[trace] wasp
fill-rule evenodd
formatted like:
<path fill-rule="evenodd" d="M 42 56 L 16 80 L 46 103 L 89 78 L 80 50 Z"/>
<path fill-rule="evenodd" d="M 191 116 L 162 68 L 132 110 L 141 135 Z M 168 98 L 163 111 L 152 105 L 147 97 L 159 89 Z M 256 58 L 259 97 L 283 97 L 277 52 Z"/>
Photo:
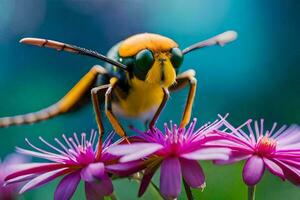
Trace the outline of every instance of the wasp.
<path fill-rule="evenodd" d="M 171 39 L 158 34 L 147 33 L 137 34 L 130 37 L 118 43 L 109 50 L 106 56 L 94 51 L 73 45 L 51 40 L 35 38 L 24 38 L 19 41 L 21 43 L 54 49 L 96 58 L 107 63 L 104 67 L 97 65 L 93 66 L 65 96 L 56 103 L 39 111 L 21 115 L 0 118 L 0 127 L 4 127 L 23 124 L 29 124 L 48 119 L 70 111 L 77 107 L 82 100 L 88 95 L 92 101 L 100 136 L 104 135 L 104 129 L 101 117 L 101 103 L 104 102 L 104 107 L 105 113 L 114 130 L 122 137 L 127 137 L 123 127 L 118 119 L 120 117 L 140 119 L 145 123 L 147 127 L 152 128 L 155 124 L 169 97 L 169 93 L 189 86 L 189 90 L 184 109 L 180 126 L 183 127 L 189 122 L 196 90 L 197 81 L 195 77 L 195 71 L 190 69 L 182 73 L 178 73 L 185 55 L 194 50 L 213 45 L 223 45 L 236 39 L 237 35 L 235 31 L 227 31 L 209 39 L 196 43 L 182 50 L 179 48 L 177 43 Z"/>

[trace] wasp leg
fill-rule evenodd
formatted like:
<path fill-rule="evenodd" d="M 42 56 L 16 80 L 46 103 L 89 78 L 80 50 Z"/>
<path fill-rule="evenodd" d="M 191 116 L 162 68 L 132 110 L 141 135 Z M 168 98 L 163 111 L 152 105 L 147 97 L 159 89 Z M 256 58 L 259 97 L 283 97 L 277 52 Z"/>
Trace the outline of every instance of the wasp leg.
<path fill-rule="evenodd" d="M 169 98 L 169 91 L 167 89 L 163 88 L 163 92 L 164 94 L 163 99 L 160 105 L 154 115 L 152 119 L 149 124 L 149 128 L 152 129 L 154 126 L 160 114 L 166 103 Z"/>
<path fill-rule="evenodd" d="M 176 79 L 176 84 L 172 85 L 169 89 L 171 91 L 173 91 L 181 89 L 189 85 L 189 91 L 184 111 L 180 125 L 180 127 L 184 127 L 189 123 L 191 115 L 193 103 L 194 101 L 196 91 L 197 81 L 195 77 L 195 71 L 193 70 L 188 70 L 178 75 Z"/>
<path fill-rule="evenodd" d="M 17 116 L 7 117 L 0 118 L 0 127 L 5 127 L 13 125 L 29 124 L 48 119 L 69 111 L 73 108 L 77 106 L 78 103 L 87 92 L 91 89 L 97 78 L 98 74 L 107 74 L 106 69 L 100 66 L 95 66 L 67 93 L 59 102 L 58 102 L 50 106 L 39 111 Z"/>
<path fill-rule="evenodd" d="M 107 90 L 105 96 L 105 113 L 111 124 L 113 128 L 120 137 L 126 137 L 126 134 L 122 126 L 119 121 L 115 116 L 112 111 L 112 102 L 111 104 L 112 98 L 112 93 L 115 88 L 116 88 L 117 78 L 112 78 L 110 81 L 110 86 Z"/>
<path fill-rule="evenodd" d="M 100 107 L 99 96 L 104 95 L 107 90 L 110 86 L 110 84 L 106 84 L 108 85 L 104 85 L 96 87 L 91 90 L 91 96 L 94 110 L 96 117 L 96 121 L 98 128 L 100 137 L 101 139 L 104 133 L 104 128 L 101 117 L 101 111 Z"/>

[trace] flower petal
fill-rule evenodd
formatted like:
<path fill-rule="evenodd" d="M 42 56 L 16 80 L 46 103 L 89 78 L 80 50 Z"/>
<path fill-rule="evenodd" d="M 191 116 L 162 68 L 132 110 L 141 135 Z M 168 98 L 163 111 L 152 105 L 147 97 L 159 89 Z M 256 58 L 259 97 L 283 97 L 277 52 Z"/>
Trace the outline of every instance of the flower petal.
<path fill-rule="evenodd" d="M 119 163 L 111 165 L 109 165 L 105 166 L 106 170 L 112 173 L 116 174 L 120 176 L 127 176 L 137 172 L 145 168 L 145 165 L 143 161 L 132 161 L 134 162 Z"/>
<path fill-rule="evenodd" d="M 70 200 L 76 190 L 77 187 L 81 179 L 80 174 L 79 172 L 75 172 L 67 175 L 61 180 L 57 187 L 55 191 L 54 198 L 54 200 Z"/>
<path fill-rule="evenodd" d="M 205 177 L 203 171 L 201 167 L 197 161 L 184 159 L 180 159 L 181 166 L 182 172 L 184 179 L 189 186 L 195 188 L 202 188 L 205 184 Z"/>
<path fill-rule="evenodd" d="M 257 184 L 260 180 L 261 179 L 264 172 L 264 163 L 262 158 L 258 156 L 254 155 L 248 159 L 245 164 L 243 170 L 243 179 L 246 184 L 252 186 Z"/>
<path fill-rule="evenodd" d="M 194 151 L 190 153 L 183 154 L 180 156 L 187 159 L 196 160 L 227 160 L 229 157 L 230 149 L 224 148 L 202 148 L 202 149 Z"/>
<path fill-rule="evenodd" d="M 23 193 L 27 191 L 28 190 L 38 187 L 46 183 L 51 181 L 56 178 L 69 172 L 70 172 L 70 169 L 62 168 L 64 169 L 61 169 L 57 170 L 42 174 L 43 175 L 38 176 L 27 183 L 22 187 L 19 193 Z"/>
<path fill-rule="evenodd" d="M 16 146 L 16 151 L 21 154 L 30 156 L 44 159 L 49 160 L 55 162 L 60 162 L 65 160 L 69 160 L 65 156 L 57 154 L 42 153 L 38 152 L 25 149 L 17 147 Z"/>
<path fill-rule="evenodd" d="M 159 144 L 148 143 L 150 144 L 133 144 L 129 147 L 127 148 L 131 148 L 132 145 L 134 150 L 135 149 L 136 151 L 134 153 L 128 154 L 124 156 L 120 159 L 120 162 L 127 162 L 137 160 L 145 157 L 163 148 L 163 146 Z M 135 146 L 138 145 L 138 148 Z"/>
<path fill-rule="evenodd" d="M 27 181 L 31 180 L 37 176 L 38 175 L 32 174 L 27 174 L 29 175 L 25 175 L 19 176 L 15 178 L 10 179 L 7 181 L 5 181 L 3 186 L 7 186 L 11 184 L 18 183 L 25 181 Z"/>
<path fill-rule="evenodd" d="M 85 181 L 89 182 L 97 180 L 102 178 L 105 172 L 104 171 L 104 164 L 101 162 L 97 162 L 99 163 L 92 163 L 90 164 L 86 167 L 82 169 L 80 175 L 81 173 L 81 178 Z"/>
<path fill-rule="evenodd" d="M 5 179 L 5 181 L 21 176 L 30 174 L 34 174 L 43 173 L 59 169 L 64 168 L 69 166 L 65 164 L 51 163 L 27 163 L 25 164 L 21 164 L 17 167 L 21 170 L 16 171 L 13 173 L 8 175 Z"/>
<path fill-rule="evenodd" d="M 100 192 L 97 188 L 97 187 L 93 185 L 93 184 L 89 182 L 85 182 L 85 187 L 86 199 L 89 200 L 104 200 L 104 195 L 101 193 Z"/>
<path fill-rule="evenodd" d="M 208 146 L 215 147 L 220 147 L 229 148 L 233 150 L 236 150 L 246 152 L 253 151 L 253 149 L 249 148 L 250 147 L 243 144 L 244 143 L 239 143 L 235 141 L 232 141 L 228 139 L 219 139 L 215 140 L 214 140 L 207 142 L 206 142 L 204 146 L 210 147 Z"/>
<path fill-rule="evenodd" d="M 169 157 L 171 158 L 167 158 L 162 162 L 161 166 L 160 183 L 160 189 L 161 193 L 166 199 L 173 198 L 177 198 L 181 190 L 181 177 L 182 179 L 181 173 L 181 169 L 179 159 L 174 157 Z"/>
<path fill-rule="evenodd" d="M 285 176 L 283 171 L 281 167 L 271 160 L 266 158 L 263 158 L 263 160 L 266 166 L 272 174 L 273 174 L 280 177 L 283 180 L 285 180 Z"/>
<path fill-rule="evenodd" d="M 140 186 L 138 194 L 138 197 L 141 197 L 143 195 L 147 188 L 152 178 L 159 166 L 159 165 L 154 166 L 156 167 L 146 169 L 143 176 Z"/>
<path fill-rule="evenodd" d="M 113 146 L 107 149 L 107 152 L 111 154 L 119 156 L 135 153 L 142 150 L 152 148 L 157 148 L 161 147 L 162 148 L 163 146 L 159 144 L 153 143 L 146 143 L 138 142 L 140 143 L 124 144 Z"/>
<path fill-rule="evenodd" d="M 113 190 L 113 186 L 111 181 L 107 174 L 104 174 L 101 180 L 90 182 L 85 182 L 85 186 L 86 196 L 87 200 L 94 200 L 105 199 L 102 197 L 112 194 Z"/>
<path fill-rule="evenodd" d="M 279 160 L 275 159 L 274 158 L 274 162 L 276 162 L 283 170 L 286 178 L 291 182 L 297 186 L 300 187 L 300 169 L 298 169 L 283 162 Z"/>
<path fill-rule="evenodd" d="M 229 156 L 228 160 L 214 160 L 213 163 L 219 165 L 230 164 L 241 161 L 241 160 L 245 160 L 252 156 L 252 154 L 236 151 L 232 151 Z"/>

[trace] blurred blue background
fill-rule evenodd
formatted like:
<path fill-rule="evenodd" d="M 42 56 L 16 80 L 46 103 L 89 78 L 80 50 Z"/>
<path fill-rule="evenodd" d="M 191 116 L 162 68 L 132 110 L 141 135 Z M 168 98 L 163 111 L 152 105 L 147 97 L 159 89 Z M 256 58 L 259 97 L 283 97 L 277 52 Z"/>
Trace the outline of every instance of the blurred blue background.
<path fill-rule="evenodd" d="M 229 120 L 236 125 L 250 118 L 256 119 L 265 118 L 268 127 L 275 121 L 281 124 L 300 123 L 300 67 L 300 25 L 300 1 L 294 0 L 287 1 L 249 0 L 197 0 L 186 1 L 182 0 L 162 1 L 118 0 L 114 1 L 104 0 L 62 0 L 30 0 L 24 1 L 0 0 L 0 117 L 35 111 L 57 101 L 95 64 L 104 64 L 93 59 L 19 44 L 19 39 L 26 37 L 38 37 L 57 40 L 93 49 L 105 53 L 116 43 L 136 33 L 151 32 L 164 35 L 177 41 L 181 48 L 230 29 L 238 31 L 239 37 L 237 41 L 224 47 L 214 46 L 190 53 L 186 57 L 181 71 L 192 68 L 197 72 L 198 85 L 193 114 L 202 123 L 214 120 L 218 114 L 230 113 Z M 0 158 L 11 152 L 15 146 L 25 146 L 24 139 L 26 137 L 34 141 L 40 135 L 49 140 L 64 133 L 88 131 L 96 126 L 91 105 L 78 112 L 58 117 L 38 124 L 0 129 Z M 247 190 L 242 181 L 241 174 L 241 164 L 223 167 L 215 166 L 209 163 L 203 163 L 207 179 L 207 188 L 202 192 L 193 190 L 198 199 L 245 199 Z M 288 182 L 281 182 L 278 178 L 266 173 L 257 190 L 257 199 L 299 199 L 300 193 L 298 188 Z M 188 90 L 173 94 L 158 122 L 159 127 L 163 122 L 171 120 L 179 122 Z M 134 199 L 137 189 L 137 184 L 133 182 L 119 181 L 115 183 L 119 199 Z M 29 199 L 52 199 L 57 181 L 46 186 L 28 193 L 22 198 Z M 82 186 L 73 199 L 82 199 L 84 194 Z M 150 189 L 143 199 L 154 199 Z M 106 130 L 112 130 L 106 120 Z M 180 199 L 185 199 L 185 195 L 181 195 Z"/>

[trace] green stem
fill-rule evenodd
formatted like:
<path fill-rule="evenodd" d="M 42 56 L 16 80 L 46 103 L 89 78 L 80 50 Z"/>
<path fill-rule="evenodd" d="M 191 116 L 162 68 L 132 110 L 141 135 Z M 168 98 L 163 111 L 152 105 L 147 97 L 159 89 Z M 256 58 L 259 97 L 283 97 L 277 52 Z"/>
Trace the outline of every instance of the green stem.
<path fill-rule="evenodd" d="M 193 196 L 192 192 L 189 186 L 183 178 L 184 187 L 186 192 L 186 195 L 188 200 L 193 200 L 194 199 Z"/>
<path fill-rule="evenodd" d="M 248 200 L 255 200 L 255 192 L 256 186 L 255 185 L 253 186 L 248 186 Z"/>
<path fill-rule="evenodd" d="M 163 198 L 160 192 L 160 190 L 158 186 L 151 180 L 150 183 L 152 187 L 156 190 L 159 195 Z"/>
<path fill-rule="evenodd" d="M 130 177 L 133 179 L 139 182 L 141 182 L 142 178 L 142 174 L 144 173 L 141 172 L 139 172 Z M 154 189 L 160 196 L 163 200 L 164 199 L 161 193 L 160 194 L 160 190 L 158 186 L 157 186 L 151 179 L 150 184 Z"/>
<path fill-rule="evenodd" d="M 117 200 L 117 198 L 115 194 L 113 192 L 110 196 L 110 199 L 113 200 Z"/>

